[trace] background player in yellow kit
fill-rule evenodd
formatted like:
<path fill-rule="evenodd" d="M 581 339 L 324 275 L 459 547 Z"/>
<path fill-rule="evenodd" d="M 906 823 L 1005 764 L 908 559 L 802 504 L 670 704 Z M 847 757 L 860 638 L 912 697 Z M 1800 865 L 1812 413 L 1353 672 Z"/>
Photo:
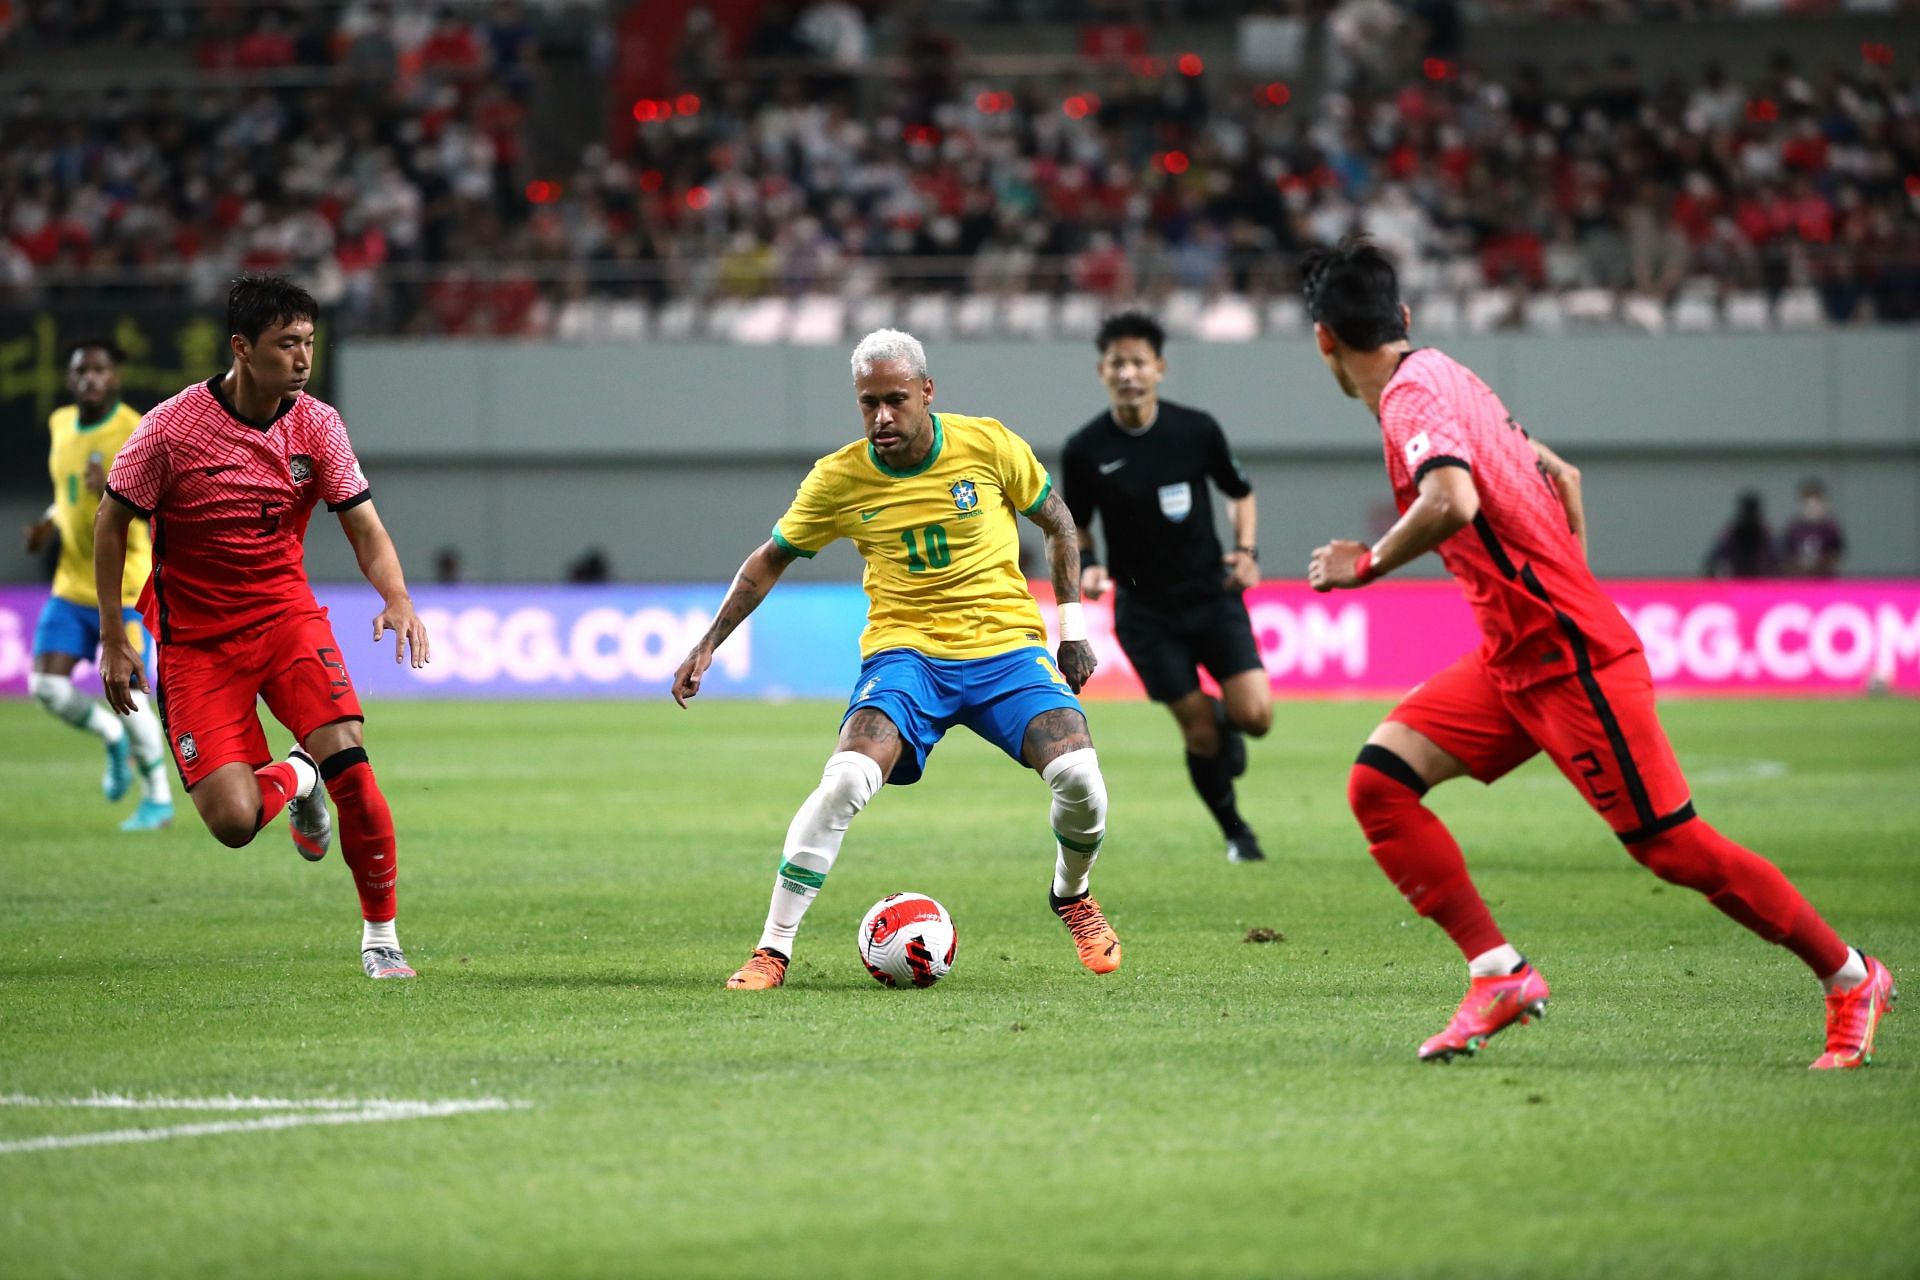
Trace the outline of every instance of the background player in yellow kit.
<path fill-rule="evenodd" d="M 931 412 L 934 390 L 922 344 L 906 333 L 881 329 L 862 339 L 851 360 L 865 437 L 817 461 L 769 538 L 743 563 L 712 625 L 676 673 L 672 692 L 681 705 L 696 694 L 716 649 L 767 595 L 785 568 L 843 536 L 853 540 L 865 561 L 864 586 L 870 605 L 858 680 L 823 778 L 790 825 L 761 942 L 727 987 L 761 990 L 782 985 L 800 921 L 825 881 L 852 819 L 888 782 L 904 786 L 920 779 L 928 755 L 947 729 L 963 724 L 1039 774 L 1051 789 L 1056 858 L 1049 905 L 1068 927 L 1083 965 L 1100 974 L 1120 967 L 1120 942 L 1087 889 L 1105 828 L 1107 793 L 1077 695 L 1096 665 L 1080 615 L 1078 542 L 1072 517 L 1027 443 L 994 419 Z M 1045 652 L 1045 624 L 1018 568 L 1017 512 L 1044 529 L 1062 636 L 1057 661 Z"/>
<path fill-rule="evenodd" d="M 140 423 L 141 413 L 120 401 L 119 350 L 109 341 L 89 338 L 69 349 L 66 380 L 76 403 L 54 410 L 48 422 L 52 442 L 48 461 L 55 497 L 43 520 L 27 529 L 27 549 L 37 553 L 56 533 L 60 540 L 60 558 L 50 597 L 35 627 L 30 692 L 53 716 L 103 739 L 108 759 L 101 786 L 109 802 L 120 800 L 130 788 L 136 764 L 145 790 L 139 808 L 121 824 L 124 831 L 148 830 L 166 826 L 174 816 L 160 724 L 145 695 L 135 693 L 136 710 L 123 719 L 73 684 L 72 671 L 81 660 L 94 660 L 101 640 L 93 565 L 94 520 L 114 457 Z M 122 599 L 136 599 L 151 570 L 151 546 L 145 521 L 130 526 Z M 152 649 L 135 608 L 124 607 L 121 612 L 129 637 L 152 677 Z"/>

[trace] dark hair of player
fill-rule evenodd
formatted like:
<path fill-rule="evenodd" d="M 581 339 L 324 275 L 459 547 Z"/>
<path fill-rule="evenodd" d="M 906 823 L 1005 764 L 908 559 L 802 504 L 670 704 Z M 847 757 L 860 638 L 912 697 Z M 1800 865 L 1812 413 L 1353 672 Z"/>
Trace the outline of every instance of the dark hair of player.
<path fill-rule="evenodd" d="M 1163 327 L 1148 313 L 1138 310 L 1127 310 L 1108 315 L 1103 321 L 1095 338 L 1096 349 L 1103 354 L 1112 343 L 1124 339 L 1140 339 L 1148 342 L 1157 357 L 1162 355 L 1166 336 Z"/>
<path fill-rule="evenodd" d="M 125 358 L 124 352 L 111 340 L 104 337 L 88 337 L 70 343 L 65 349 L 62 365 L 70 365 L 74 356 L 82 351 L 99 350 L 107 356 L 110 363 L 117 367 Z"/>
<path fill-rule="evenodd" d="M 311 294 L 282 275 L 247 274 L 233 279 L 228 296 L 228 330 L 254 343 L 267 328 L 289 324 L 301 318 L 317 322 L 319 314 L 318 304 Z"/>
<path fill-rule="evenodd" d="M 1307 309 L 1314 322 L 1326 325 L 1344 345 L 1358 351 L 1371 351 L 1407 337 L 1395 269 L 1389 257 L 1373 243 L 1351 236 L 1335 246 L 1312 249 L 1303 259 L 1300 273 Z"/>

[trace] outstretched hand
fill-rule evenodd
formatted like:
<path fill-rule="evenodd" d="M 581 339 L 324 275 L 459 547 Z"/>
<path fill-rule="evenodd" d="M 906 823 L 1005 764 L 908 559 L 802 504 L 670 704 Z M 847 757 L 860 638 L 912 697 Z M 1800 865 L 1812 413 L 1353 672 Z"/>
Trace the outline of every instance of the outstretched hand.
<path fill-rule="evenodd" d="M 414 611 L 410 598 L 402 596 L 396 601 L 388 602 L 373 622 L 373 638 L 377 643 L 389 629 L 395 635 L 395 664 L 403 662 L 407 653 L 411 653 L 411 666 L 416 669 L 423 667 L 430 661 L 430 646 L 426 626 Z"/>

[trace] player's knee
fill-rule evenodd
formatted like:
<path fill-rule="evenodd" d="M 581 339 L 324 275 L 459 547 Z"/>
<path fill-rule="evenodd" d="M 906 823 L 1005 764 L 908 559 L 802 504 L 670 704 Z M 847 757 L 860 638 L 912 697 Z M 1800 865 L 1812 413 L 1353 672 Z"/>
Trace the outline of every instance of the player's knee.
<path fill-rule="evenodd" d="M 1103 829 L 1108 805 L 1107 792 L 1095 749 L 1090 747 L 1066 752 L 1047 764 L 1041 775 L 1053 793 L 1056 809 L 1073 815 L 1083 828 Z"/>
<path fill-rule="evenodd" d="M 1271 703 L 1261 703 L 1248 707 L 1244 707 L 1232 714 L 1232 721 L 1237 729 L 1250 737 L 1261 738 L 1267 735 L 1272 726 L 1273 714 Z"/>
<path fill-rule="evenodd" d="M 883 780 L 878 762 L 863 753 L 853 752 L 838 752 L 829 759 L 823 771 L 820 793 L 829 810 L 850 817 L 865 807 L 880 790 Z"/>
<path fill-rule="evenodd" d="M 1406 760 L 1387 748 L 1370 743 L 1363 747 L 1350 771 L 1348 786 L 1348 804 L 1364 832 L 1372 841 L 1389 834 L 1408 811 L 1419 808 L 1428 785 Z"/>
<path fill-rule="evenodd" d="M 250 810 L 237 803 L 215 807 L 202 813 L 203 819 L 209 831 L 221 844 L 234 849 L 243 848 L 252 842 L 259 829 L 260 810 L 257 805 Z"/>
<path fill-rule="evenodd" d="M 1105 808 L 1107 797 L 1103 774 L 1100 769 L 1096 749 L 1089 747 L 1065 752 L 1048 763 L 1042 771 L 1042 776 L 1056 797 L 1064 803 L 1076 806 Z"/>
<path fill-rule="evenodd" d="M 29 692 L 48 712 L 58 715 L 63 712 L 73 692 L 70 677 L 35 671 L 29 674 Z"/>
<path fill-rule="evenodd" d="M 1630 854 L 1647 869 L 1664 881 L 1709 894 L 1715 893 L 1726 884 L 1727 872 L 1715 831 L 1704 822 L 1694 819 L 1649 840 L 1627 846 Z"/>

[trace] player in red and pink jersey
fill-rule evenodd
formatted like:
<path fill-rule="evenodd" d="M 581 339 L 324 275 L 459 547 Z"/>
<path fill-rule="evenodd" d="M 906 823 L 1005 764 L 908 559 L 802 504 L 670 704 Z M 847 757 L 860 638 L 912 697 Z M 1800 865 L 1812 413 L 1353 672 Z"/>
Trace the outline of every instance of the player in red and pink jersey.
<path fill-rule="evenodd" d="M 1506 940 L 1470 878 L 1461 851 L 1446 827 L 1420 801 L 1430 786 L 1465 774 L 1489 784 L 1543 750 L 1638 861 L 1666 881 L 1697 890 L 1726 915 L 1800 956 L 1827 988 L 1827 1040 L 1815 1069 L 1868 1065 L 1877 1028 L 1897 993 L 1882 963 L 1846 945 L 1777 868 L 1697 818 L 1686 783 L 1655 711 L 1652 681 L 1638 638 L 1591 574 L 1585 556 L 1586 521 L 1578 472 L 1525 432 L 1477 375 L 1436 350 L 1411 348 L 1393 265 L 1375 246 L 1352 242 L 1310 255 L 1302 275 L 1318 348 L 1342 390 L 1378 415 L 1400 519 L 1376 544 L 1335 540 L 1312 553 L 1308 580 L 1317 591 L 1359 587 L 1435 549 L 1469 601 L 1483 634 L 1482 646 L 1413 690 L 1371 734 L 1349 776 L 1349 798 L 1375 859 L 1417 912 L 1439 923 L 1469 961 L 1469 991 L 1448 1026 L 1421 1046 L 1424 1061 L 1473 1053 L 1498 1031 L 1543 1012 L 1550 991 L 1542 976 Z"/>
<path fill-rule="evenodd" d="M 153 570 L 138 603 L 158 647 L 158 698 L 176 766 L 207 828 L 228 847 L 243 847 L 285 807 L 300 855 L 317 862 L 331 845 L 332 825 L 321 783 L 340 811 L 342 854 L 355 879 L 363 914 L 362 963 L 369 978 L 413 978 L 395 931 L 397 865 L 393 821 L 363 747 L 363 715 L 337 640 L 304 575 L 304 537 L 310 514 L 320 502 L 338 515 L 362 571 L 384 600 L 372 637 L 395 633 L 395 661 L 428 662 L 428 633 L 412 607 L 399 558 L 370 500 L 372 495 L 336 409 L 306 394 L 318 308 L 312 297 L 280 276 L 246 276 L 234 281 L 227 303 L 233 364 L 226 374 L 192 386 L 150 411 L 114 460 L 95 525 L 95 571 L 103 613 L 117 620 L 102 650 L 101 671 L 108 702 L 123 713 L 146 683 L 139 660 L 117 623 L 128 525 L 135 516 L 151 517 L 155 543 Z M 256 711 L 256 698 L 296 737 L 288 758 L 274 762 Z"/>

